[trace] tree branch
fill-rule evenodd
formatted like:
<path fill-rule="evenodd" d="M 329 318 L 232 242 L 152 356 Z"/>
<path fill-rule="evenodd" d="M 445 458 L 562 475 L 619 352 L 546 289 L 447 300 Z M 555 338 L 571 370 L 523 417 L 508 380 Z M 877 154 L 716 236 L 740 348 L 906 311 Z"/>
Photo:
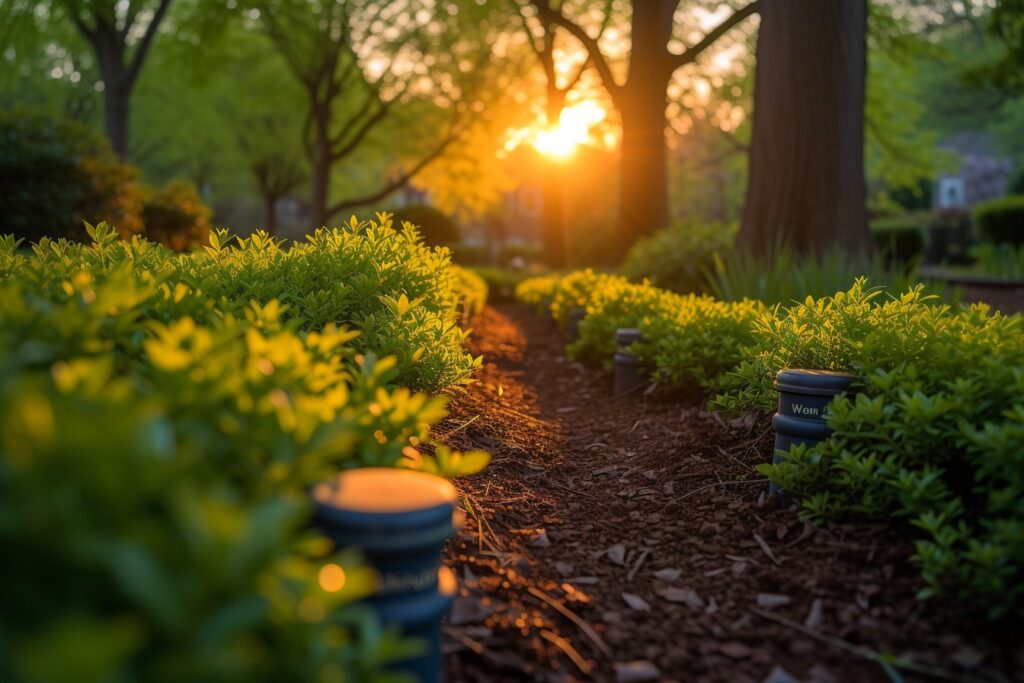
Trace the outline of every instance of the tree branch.
<path fill-rule="evenodd" d="M 342 211 L 373 203 L 379 201 L 398 189 L 405 184 L 428 165 L 441 156 L 444 152 L 459 136 L 461 131 L 456 127 L 438 146 L 411 168 L 405 171 L 390 181 L 382 188 L 376 192 L 363 196 L 340 201 L 329 208 L 326 213 L 327 218 L 334 216 Z"/>
<path fill-rule="evenodd" d="M 709 47 L 731 29 L 744 20 L 758 11 L 758 0 L 755 1 L 738 10 L 707 34 L 697 43 L 693 46 L 688 48 L 682 53 L 678 55 L 671 55 L 670 62 L 673 71 L 681 66 L 692 63 Z"/>
<path fill-rule="evenodd" d="M 173 0 L 161 0 L 131 60 L 131 64 L 126 75 L 127 85 L 131 85 L 137 77 L 156 33 L 159 25 Z"/>
<path fill-rule="evenodd" d="M 590 59 L 601 78 L 606 89 L 618 107 L 621 103 L 622 93 L 622 86 L 616 82 L 608 62 L 599 45 L 598 40 L 590 36 L 582 27 L 564 16 L 560 10 L 552 8 L 546 0 L 530 0 L 537 9 L 539 14 L 544 21 L 557 24 L 565 29 L 578 40 L 587 51 Z"/>

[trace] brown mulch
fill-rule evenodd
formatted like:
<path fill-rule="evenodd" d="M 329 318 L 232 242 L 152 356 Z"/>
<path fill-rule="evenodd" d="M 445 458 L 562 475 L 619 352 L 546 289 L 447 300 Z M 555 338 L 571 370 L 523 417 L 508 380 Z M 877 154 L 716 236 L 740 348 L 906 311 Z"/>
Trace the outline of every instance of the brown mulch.
<path fill-rule="evenodd" d="M 459 481 L 467 524 L 447 550 L 446 562 L 455 569 L 463 585 L 445 626 L 448 681 L 786 681 L 965 680 L 1019 681 L 1024 665 L 1024 640 L 1020 626 L 996 628 L 949 605 L 915 600 L 919 575 L 908 559 L 914 550 L 907 531 L 895 525 L 808 525 L 799 518 L 796 508 L 766 497 L 766 484 L 752 466 L 768 460 L 772 436 L 765 416 L 722 416 L 658 393 L 611 400 L 611 379 L 568 361 L 552 322 L 513 306 L 487 309 L 475 322 L 470 346 L 486 360 L 478 382 L 452 400 L 451 415 L 436 433 L 456 447 L 489 449 L 494 459 L 485 473 Z M 901 668 L 893 679 L 877 660 L 883 653 L 912 662 L 918 671 Z"/>

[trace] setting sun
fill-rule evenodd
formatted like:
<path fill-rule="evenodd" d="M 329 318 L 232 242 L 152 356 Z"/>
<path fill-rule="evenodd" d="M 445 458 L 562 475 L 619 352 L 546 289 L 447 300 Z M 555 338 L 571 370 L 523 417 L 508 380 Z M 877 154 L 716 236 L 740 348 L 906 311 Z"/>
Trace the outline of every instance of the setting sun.
<path fill-rule="evenodd" d="M 590 140 L 592 128 L 606 118 L 607 112 L 593 100 L 588 100 L 563 109 L 557 126 L 538 129 L 531 143 L 537 151 L 546 156 L 557 159 L 563 159 L 571 156 L 578 146 L 586 143 Z"/>

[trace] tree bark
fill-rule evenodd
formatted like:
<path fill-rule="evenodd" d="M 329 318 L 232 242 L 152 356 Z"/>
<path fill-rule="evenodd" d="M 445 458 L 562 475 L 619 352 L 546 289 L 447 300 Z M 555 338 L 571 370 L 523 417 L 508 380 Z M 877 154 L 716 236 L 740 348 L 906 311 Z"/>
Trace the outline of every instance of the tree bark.
<path fill-rule="evenodd" d="M 621 90 L 617 103 L 622 120 L 622 135 L 619 208 L 619 245 L 623 254 L 636 239 L 667 226 L 669 219 L 665 134 L 667 123 L 666 112 L 668 84 L 675 69 L 667 49 L 673 27 L 673 16 L 678 0 L 645 0 L 633 3 L 632 29 L 632 48 L 628 78 Z"/>
<path fill-rule="evenodd" d="M 139 14 L 138 9 L 129 12 L 123 26 L 117 26 L 109 14 L 102 6 L 91 3 L 85 8 L 76 3 L 67 3 L 71 19 L 79 32 L 89 43 L 93 49 L 104 85 L 105 129 L 113 149 L 120 159 L 127 160 L 129 155 L 129 145 L 130 101 L 131 93 L 159 27 L 173 0 L 159 0 L 139 41 L 129 57 L 128 38 L 136 27 L 135 22 Z"/>
<path fill-rule="evenodd" d="M 866 63 L 866 0 L 761 0 L 761 22 L 758 39 L 753 123 L 747 195 L 738 241 L 765 257 L 782 242 L 801 253 L 821 254 L 833 247 L 851 255 L 865 254 L 870 246 L 865 199 L 866 195 L 863 158 L 864 98 Z"/>
<path fill-rule="evenodd" d="M 330 135 L 330 112 L 314 111 L 312 115 L 314 119 L 315 137 L 311 158 L 311 202 L 313 226 L 318 227 L 324 227 L 329 219 L 329 211 L 328 207 L 331 171 L 335 162 L 331 155 Z"/>
<path fill-rule="evenodd" d="M 681 53 L 670 52 L 669 45 L 672 39 L 674 14 L 680 0 L 636 0 L 632 1 L 631 44 L 628 75 L 624 84 L 617 83 L 610 64 L 596 39 L 580 26 L 546 3 L 533 0 L 539 12 L 571 33 L 585 49 L 622 119 L 622 160 L 620 184 L 618 245 L 622 255 L 636 239 L 666 226 L 669 221 L 666 140 L 666 110 L 668 85 L 676 69 L 693 62 L 722 36 L 756 12 L 759 4 L 757 0 L 737 10 Z"/>

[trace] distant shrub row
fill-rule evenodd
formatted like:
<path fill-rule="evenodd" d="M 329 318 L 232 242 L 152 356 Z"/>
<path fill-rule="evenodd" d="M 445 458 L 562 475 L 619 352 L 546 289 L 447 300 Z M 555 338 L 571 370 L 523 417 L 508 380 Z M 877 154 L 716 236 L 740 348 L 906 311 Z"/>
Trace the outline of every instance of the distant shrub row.
<path fill-rule="evenodd" d="M 921 596 L 952 595 L 999 615 L 1024 611 L 1024 318 L 992 314 L 984 304 L 956 310 L 927 295 L 920 284 L 892 297 L 859 278 L 848 290 L 787 305 L 768 306 L 754 301 L 724 302 L 705 296 L 675 294 L 617 276 L 582 271 L 560 278 L 539 278 L 522 282 L 516 292 L 525 303 L 545 308 L 563 323 L 570 309 L 581 306 L 587 312 L 567 353 L 582 362 L 609 367 L 615 350 L 614 330 L 637 326 L 645 336 L 632 347 L 649 375 L 660 383 L 676 387 L 700 386 L 722 409 L 773 411 L 777 397 L 771 382 L 780 368 L 795 367 L 849 371 L 858 374 L 857 395 L 836 399 L 827 416 L 835 435 L 813 449 L 795 449 L 782 464 L 761 469 L 801 499 L 806 513 L 815 519 L 836 516 L 870 519 L 905 518 L 922 533 L 914 558 L 926 583 Z"/>
<path fill-rule="evenodd" d="M 118 160 L 105 137 L 83 123 L 55 118 L 34 110 L 17 107 L 0 112 L 0 214 L 0 229 L 33 242 L 46 237 L 88 241 L 84 222 L 114 224 L 122 236 L 141 235 L 180 252 L 205 244 L 210 228 L 210 209 L 203 203 L 193 186 L 177 181 L 156 189 L 144 187 L 140 182 L 138 169 Z"/>
<path fill-rule="evenodd" d="M 418 644 L 399 640 L 352 601 L 374 590 L 374 576 L 352 555 L 336 552 L 310 529 L 309 488 L 345 467 L 402 465 L 451 476 L 479 471 L 488 460 L 484 452 L 457 453 L 429 442 L 429 428 L 445 415 L 445 399 L 404 387 L 438 388 L 468 381 L 477 362 L 462 351 L 461 309 L 479 308 L 482 291 L 473 279 L 463 288 L 444 251 L 424 248 L 412 229 L 396 234 L 384 215 L 377 220 L 319 232 L 306 243 L 287 250 L 264 234 L 237 241 L 217 231 L 205 250 L 182 256 L 138 237 L 125 241 L 104 224 L 91 229 L 91 244 L 43 239 L 25 253 L 13 237 L 0 238 L 0 542 L 5 560 L 0 568 L 0 680 L 13 681 L 101 680 L 183 681 L 322 680 L 387 680 L 385 665 Z"/>

